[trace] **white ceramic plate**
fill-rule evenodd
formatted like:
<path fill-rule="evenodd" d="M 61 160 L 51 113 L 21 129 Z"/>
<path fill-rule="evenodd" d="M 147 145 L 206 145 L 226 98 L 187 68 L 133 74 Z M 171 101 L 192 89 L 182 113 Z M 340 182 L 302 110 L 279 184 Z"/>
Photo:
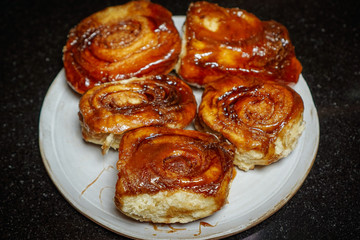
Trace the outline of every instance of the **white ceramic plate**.
<path fill-rule="evenodd" d="M 117 177 L 116 162 L 119 154 L 111 149 L 106 156 L 102 156 L 99 146 L 83 142 L 81 135 L 81 131 L 77 113 L 78 109 L 79 95 L 73 92 L 66 82 L 64 70 L 61 70 L 50 87 L 43 103 L 40 119 L 39 134 L 40 149 L 44 164 L 53 182 L 70 204 L 83 214 L 100 225 L 121 235 L 133 238 L 150 239 L 207 239 L 220 238 L 241 232 L 261 222 L 278 210 L 296 193 L 308 174 L 313 164 L 317 151 L 319 140 L 319 125 L 317 113 L 308 87 L 302 75 L 294 88 L 301 96 L 305 105 L 304 119 L 306 123 L 306 127 L 294 151 L 286 158 L 274 164 L 247 172 L 238 171 L 229 193 L 228 202 L 222 209 L 213 215 L 204 219 L 187 224 L 157 225 L 139 222 L 126 217 L 116 210 L 113 200 Z M 175 25 L 180 29 L 184 20 L 184 16 L 174 16 Z M 194 90 L 198 104 L 201 98 L 201 90 Z M 213 226 L 206 227 L 200 222 L 205 222 Z"/>

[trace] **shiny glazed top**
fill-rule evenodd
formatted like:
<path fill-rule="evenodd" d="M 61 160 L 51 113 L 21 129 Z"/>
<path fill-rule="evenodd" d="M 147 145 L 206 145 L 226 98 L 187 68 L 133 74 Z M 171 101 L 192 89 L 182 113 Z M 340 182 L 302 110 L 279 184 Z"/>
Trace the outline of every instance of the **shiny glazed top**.
<path fill-rule="evenodd" d="M 116 82 L 104 83 L 89 90 L 81 97 L 79 105 L 79 115 L 83 125 L 88 131 L 98 133 L 108 133 L 121 134 L 128 130 L 139 127 L 155 125 L 163 125 L 176 128 L 184 128 L 192 121 L 195 116 L 197 107 L 195 98 L 190 87 L 181 80 L 174 76 L 159 75 L 139 78 L 134 78 Z"/>
<path fill-rule="evenodd" d="M 117 194 L 122 195 L 131 195 L 145 193 L 156 193 L 163 190 L 174 190 L 181 189 L 201 193 L 205 195 L 214 195 L 223 190 L 222 184 L 228 184 L 231 179 L 233 168 L 233 146 L 227 143 L 219 141 L 215 136 L 208 134 L 190 130 L 150 127 L 146 127 L 133 130 L 124 134 L 119 149 L 119 159 L 117 166 L 119 173 L 119 179 L 117 183 L 116 190 Z"/>
<path fill-rule="evenodd" d="M 160 5 L 152 3 L 149 1 L 132 1 L 126 4 L 107 8 L 92 15 L 84 19 L 75 27 L 70 31 L 66 45 L 63 50 L 63 60 L 68 82 L 73 89 L 81 94 L 95 85 L 106 82 L 119 80 L 147 75 L 166 74 L 171 71 L 178 58 L 180 51 L 180 38 L 178 32 L 173 23 L 171 13 Z"/>
<path fill-rule="evenodd" d="M 199 126 L 214 132 L 219 133 L 225 137 L 237 147 L 247 151 L 251 150 L 255 150 L 271 157 L 275 149 L 274 143 L 281 133 L 285 125 L 292 121 L 301 120 L 304 109 L 303 102 L 300 95 L 288 86 L 280 83 L 270 81 L 264 82 L 254 78 L 242 78 L 234 76 L 229 76 L 207 85 L 205 89 L 198 113 L 198 119 Z"/>
<path fill-rule="evenodd" d="M 262 21 L 252 14 L 237 8 L 228 9 L 206 2 L 197 2 L 190 5 L 187 15 L 185 30 L 185 37 L 181 57 L 181 61 L 177 69 L 182 78 L 191 84 L 200 86 L 220 78 L 227 74 L 238 75 L 255 75 L 270 80 L 275 80 L 286 83 L 293 82 L 297 82 L 302 69 L 300 62 L 296 59 L 293 45 L 291 43 L 287 29 L 282 25 L 274 21 Z"/>

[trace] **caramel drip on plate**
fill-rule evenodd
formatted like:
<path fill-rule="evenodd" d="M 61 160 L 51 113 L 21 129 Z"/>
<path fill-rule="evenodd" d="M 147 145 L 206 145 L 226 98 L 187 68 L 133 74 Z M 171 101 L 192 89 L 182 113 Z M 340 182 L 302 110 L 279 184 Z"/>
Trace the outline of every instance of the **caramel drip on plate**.
<path fill-rule="evenodd" d="M 106 187 L 102 187 L 100 190 L 99 195 L 99 199 L 101 206 L 102 204 L 102 197 L 101 197 L 104 190 L 107 189 L 114 189 L 114 187 L 112 186 L 104 186 Z"/>
<path fill-rule="evenodd" d="M 95 179 L 84 188 L 80 195 L 80 198 L 88 189 L 89 188 L 95 183 L 96 183 L 101 176 L 104 172 L 105 171 L 109 171 L 107 170 L 112 169 L 116 170 L 115 169 L 113 166 L 109 165 L 108 167 L 102 169 L 101 171 Z M 101 191 L 102 193 L 102 190 Z M 100 199 L 100 196 L 99 197 Z M 100 200 L 101 202 L 101 199 Z"/>
<path fill-rule="evenodd" d="M 159 224 L 149 223 L 154 227 L 152 228 L 156 231 L 162 232 L 173 233 L 180 231 L 186 230 L 186 228 L 176 228 L 169 224 Z M 165 226 L 169 228 L 171 229 L 169 230 L 167 230 L 159 229 L 158 226 L 165 227 Z M 154 236 L 156 236 L 155 234 Z"/>
<path fill-rule="evenodd" d="M 212 225 L 206 222 L 202 221 L 200 221 L 199 224 L 199 231 L 196 235 L 195 233 L 194 236 L 198 236 L 201 235 L 202 231 L 202 227 L 214 227 L 217 225 Z"/>

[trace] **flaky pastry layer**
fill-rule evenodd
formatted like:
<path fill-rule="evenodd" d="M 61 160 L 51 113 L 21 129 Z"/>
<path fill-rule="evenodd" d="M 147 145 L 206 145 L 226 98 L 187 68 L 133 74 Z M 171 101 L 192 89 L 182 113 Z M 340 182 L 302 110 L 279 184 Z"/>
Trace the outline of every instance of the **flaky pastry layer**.
<path fill-rule="evenodd" d="M 158 75 L 106 83 L 96 86 L 89 90 L 81 97 L 79 105 L 79 117 L 82 128 L 83 138 L 87 141 L 102 145 L 105 153 L 109 147 L 117 148 L 122 134 L 127 131 L 133 129 L 146 126 L 166 126 L 172 128 L 184 128 L 191 123 L 196 113 L 196 101 L 191 89 L 187 84 L 175 76 Z"/>
<path fill-rule="evenodd" d="M 291 88 L 285 85 L 271 81 L 265 82 L 255 78 L 242 78 L 233 76 L 229 76 L 214 82 L 210 83 L 205 88 L 199 108 L 195 126 L 198 130 L 214 133 L 224 137 L 237 147 L 236 148 L 234 164 L 241 169 L 246 171 L 255 167 L 255 165 L 268 165 L 288 155 L 294 148 L 304 128 L 303 115 L 304 106 L 300 95 Z"/>
<path fill-rule="evenodd" d="M 125 214 L 140 221 L 148 221 L 156 223 L 173 223 L 177 222 L 184 223 L 196 220 L 210 215 L 221 208 L 226 202 L 233 172 L 233 162 L 234 150 L 231 144 L 219 140 L 213 135 L 190 130 L 174 129 L 159 127 L 145 127 L 130 131 L 124 134 L 119 147 L 119 160 L 116 167 L 119 171 L 116 187 L 115 202 L 118 209 Z"/>
<path fill-rule="evenodd" d="M 84 19 L 70 31 L 66 45 L 63 50 L 63 59 L 67 80 L 70 86 L 77 92 L 82 94 L 87 90 L 94 86 L 105 82 L 116 81 L 133 77 L 137 77 L 160 74 L 166 74 L 170 72 L 177 61 L 181 46 L 181 42 L 179 34 L 172 20 L 172 14 L 160 5 L 152 3 L 149 1 L 131 1 L 123 5 L 109 7 L 90 16 Z"/>

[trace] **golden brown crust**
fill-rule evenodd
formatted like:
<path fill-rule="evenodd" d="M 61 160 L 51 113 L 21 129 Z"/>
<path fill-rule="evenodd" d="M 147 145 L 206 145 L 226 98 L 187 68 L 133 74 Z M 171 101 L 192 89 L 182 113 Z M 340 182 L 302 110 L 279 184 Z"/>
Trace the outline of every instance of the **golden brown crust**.
<path fill-rule="evenodd" d="M 159 127 L 145 127 L 133 130 L 124 134 L 119 147 L 119 160 L 116 167 L 119 171 L 116 187 L 115 202 L 119 210 L 132 217 L 142 221 L 165 222 L 188 222 L 207 216 L 220 209 L 226 202 L 233 171 L 233 162 L 234 150 L 231 144 L 219 141 L 214 135 L 190 130 L 174 129 Z M 135 201 L 148 202 L 138 210 L 130 210 L 126 209 L 138 209 L 131 203 Z M 202 205 L 211 211 L 197 208 Z M 153 207 L 152 202 L 159 202 L 160 198 L 162 203 L 158 203 Z M 183 201 L 185 201 L 193 201 L 192 205 Z M 155 211 L 149 209 L 160 207 Z"/>
<path fill-rule="evenodd" d="M 146 1 L 132 1 L 126 4 L 107 8 L 86 18 L 70 31 L 64 51 L 63 59 L 68 83 L 77 92 L 81 94 L 95 85 L 107 82 L 149 75 L 166 74 L 172 70 L 178 58 L 181 46 L 181 41 L 178 33 L 171 18 L 171 13 L 167 10 L 159 5 Z"/>
<path fill-rule="evenodd" d="M 178 78 L 174 76 L 159 75 L 150 77 L 134 78 L 117 82 L 111 82 L 96 86 L 89 90 L 81 97 L 79 105 L 79 118 L 82 125 L 84 139 L 93 143 L 103 144 L 109 134 L 114 134 L 116 137 L 131 129 L 146 126 L 158 125 L 174 128 L 183 128 L 190 124 L 196 113 L 196 103 L 195 98 L 190 87 Z"/>
<path fill-rule="evenodd" d="M 275 80 L 283 82 L 297 82 L 302 69 L 300 62 L 296 59 L 293 45 L 291 43 L 287 29 L 282 25 L 274 21 L 261 21 L 254 15 L 238 8 L 223 8 L 215 4 L 204 2 L 197 2 L 190 5 L 188 11 L 184 29 L 183 47 L 176 70 L 181 77 L 190 84 L 197 86 L 203 86 L 207 83 L 214 81 L 228 74 L 237 75 L 256 75 L 269 80 Z"/>
<path fill-rule="evenodd" d="M 117 164 L 120 179 L 117 185 L 117 193 L 121 194 L 130 195 L 141 193 L 153 193 L 161 190 L 182 189 L 200 193 L 207 195 L 216 195 L 223 180 L 227 172 L 232 172 L 232 158 L 234 153 L 232 145 L 225 142 L 221 142 L 214 136 L 209 134 L 191 130 L 175 129 L 159 127 L 145 127 L 130 131 L 124 134 L 119 147 L 119 160 Z"/>
<path fill-rule="evenodd" d="M 240 168 L 247 170 L 252 168 L 256 165 L 267 165 L 278 160 L 288 154 L 293 147 L 303 128 L 303 103 L 301 97 L 294 90 L 287 86 L 282 84 L 270 81 L 266 82 L 253 78 L 242 78 L 234 76 L 229 76 L 215 82 L 209 83 L 205 88 L 199 108 L 196 123 L 196 129 L 204 131 L 211 131 L 223 136 L 236 146 L 236 158 L 244 157 L 249 167 Z M 288 133 L 294 130 L 293 135 Z"/>

